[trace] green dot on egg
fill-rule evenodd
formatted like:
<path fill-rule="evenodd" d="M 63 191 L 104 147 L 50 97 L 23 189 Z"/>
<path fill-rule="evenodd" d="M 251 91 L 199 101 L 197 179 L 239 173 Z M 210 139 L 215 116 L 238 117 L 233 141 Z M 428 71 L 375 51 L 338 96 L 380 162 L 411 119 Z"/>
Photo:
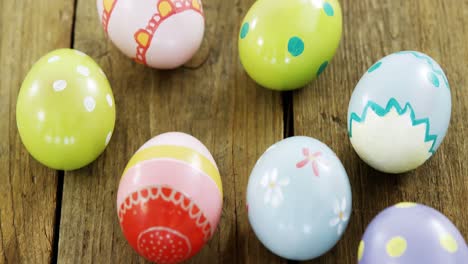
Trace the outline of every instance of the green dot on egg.
<path fill-rule="evenodd" d="M 242 25 L 240 35 L 241 40 L 242 39 L 244 39 L 247 35 L 249 31 L 249 28 L 250 26 L 248 22 L 246 22 Z"/>
<path fill-rule="evenodd" d="M 302 54 L 304 50 L 304 43 L 302 39 L 296 36 L 293 37 L 288 40 L 288 50 L 291 55 L 295 57 L 296 57 Z"/>

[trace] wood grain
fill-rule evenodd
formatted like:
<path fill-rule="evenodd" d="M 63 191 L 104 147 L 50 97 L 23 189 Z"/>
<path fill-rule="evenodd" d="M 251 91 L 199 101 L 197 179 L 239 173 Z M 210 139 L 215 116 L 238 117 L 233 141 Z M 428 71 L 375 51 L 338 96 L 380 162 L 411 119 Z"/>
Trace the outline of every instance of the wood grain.
<path fill-rule="evenodd" d="M 344 12 L 344 33 L 342 43 L 332 63 L 319 80 L 293 95 L 294 130 L 296 134 L 312 136 L 321 140 L 330 146 L 342 160 L 349 176 L 353 192 L 353 212 L 349 226 L 343 238 L 333 250 L 321 258 L 308 263 L 356 263 L 358 243 L 367 225 L 377 213 L 389 206 L 402 201 L 414 201 L 434 207 L 448 216 L 457 226 L 466 238 L 468 235 L 468 214 L 464 209 L 468 194 L 467 161 L 468 155 L 466 114 L 468 110 L 468 81 L 465 77 L 468 68 L 466 62 L 468 55 L 467 36 L 468 12 L 468 1 L 448 0 L 423 0 L 419 1 L 391 0 L 384 1 L 370 0 L 356 1 L 341 1 Z M 354 152 L 347 136 L 347 110 L 350 96 L 361 75 L 375 62 L 385 55 L 401 50 L 418 50 L 430 55 L 441 64 L 447 75 L 451 86 L 453 104 L 451 128 L 443 144 L 431 160 L 415 171 L 404 175 L 395 176 L 379 173 L 364 164 Z"/>
<path fill-rule="evenodd" d="M 0 263 L 49 263 L 53 254 L 53 246 L 57 183 L 57 172 L 46 168 L 34 160 L 27 152 L 22 144 L 17 131 L 15 113 L 17 95 L 23 79 L 34 62 L 47 52 L 60 47 L 69 47 L 72 26 L 73 8 L 73 0 L 39 0 L 35 1 L 0 1 L 0 115 L 2 119 L 0 125 Z"/>
<path fill-rule="evenodd" d="M 115 206 L 118 183 L 126 163 L 140 145 L 152 137 L 166 131 L 180 131 L 189 133 L 200 139 L 211 151 L 217 162 L 222 176 L 224 193 L 224 204 L 221 222 L 214 239 L 189 263 L 285 263 L 281 259 L 269 253 L 256 238 L 249 227 L 245 209 L 245 190 L 249 173 L 256 160 L 267 147 L 283 137 L 283 114 L 280 94 L 256 86 L 244 72 L 238 60 L 236 39 L 241 18 L 253 1 L 223 1 L 208 0 L 203 2 L 207 21 L 204 47 L 188 67 L 170 71 L 157 71 L 134 63 L 119 52 L 105 37 L 100 26 L 93 1 L 79 0 L 76 14 L 75 47 L 89 54 L 103 67 L 111 82 L 116 100 L 117 114 L 116 131 L 107 150 L 95 163 L 85 169 L 65 174 L 59 248 L 59 263 L 143 263 L 143 259 L 134 253 L 123 237 L 118 223 Z"/>
<path fill-rule="evenodd" d="M 440 210 L 455 223 L 464 236 L 468 237 L 468 212 L 464 210 L 468 194 L 468 142 L 468 125 L 465 117 L 468 112 L 468 81 L 465 77 L 468 70 L 468 0 L 342 0 L 344 23 L 342 44 L 330 66 L 318 80 L 301 90 L 280 94 L 259 87 L 247 76 L 239 62 L 237 48 L 237 35 L 242 18 L 255 0 L 203 0 L 206 17 L 205 41 L 199 53 L 185 67 L 171 71 L 158 71 L 136 64 L 126 57 L 105 37 L 96 12 L 95 1 L 75 0 L 2 0 L 0 5 L 0 115 L 4 118 L 0 125 L 0 259 L 0 263 L 145 263 L 126 242 L 119 227 L 115 205 L 117 189 L 121 174 L 127 162 L 140 145 L 152 137 L 166 131 L 180 131 L 189 133 L 200 139 L 210 149 L 218 164 L 223 179 L 224 203 L 222 218 L 216 234 L 212 240 L 190 263 L 288 263 L 264 248 L 250 229 L 245 208 L 245 192 L 249 174 L 259 156 L 272 144 L 286 136 L 305 135 L 317 138 L 329 145 L 341 159 L 348 172 L 353 191 L 353 212 L 350 224 L 343 238 L 333 250 L 322 257 L 309 263 L 356 263 L 357 247 L 366 226 L 376 214 L 386 207 L 403 200 L 423 203 Z M 433 158 L 416 171 L 401 176 L 391 176 L 376 172 L 363 163 L 354 152 L 347 136 L 347 107 L 352 90 L 365 70 L 381 57 L 396 51 L 409 49 L 422 51 L 437 60 L 445 70 L 451 85 L 453 105 L 451 126 L 444 142 Z M 109 146 L 97 161 L 84 169 L 65 173 L 62 204 L 56 209 L 57 191 L 62 191 L 58 178 L 60 172 L 47 169 L 30 157 L 22 145 L 16 128 L 15 111 L 17 94 L 22 80 L 33 63 L 48 51 L 72 45 L 92 56 L 104 69 L 113 88 L 117 110 L 116 130 Z M 59 229 L 58 248 L 54 248 L 54 228 Z M 61 209 L 60 226 L 55 222 L 57 209 Z"/>

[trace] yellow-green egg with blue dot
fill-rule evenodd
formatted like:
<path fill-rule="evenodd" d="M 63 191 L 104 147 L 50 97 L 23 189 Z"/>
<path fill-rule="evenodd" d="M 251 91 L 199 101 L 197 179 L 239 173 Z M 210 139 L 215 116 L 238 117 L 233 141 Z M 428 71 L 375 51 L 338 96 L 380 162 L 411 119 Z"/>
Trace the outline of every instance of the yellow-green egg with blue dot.
<path fill-rule="evenodd" d="M 402 202 L 386 209 L 376 216 L 367 227 L 363 237 L 359 244 L 357 251 L 358 259 L 358 264 L 369 264 L 384 263 L 407 264 L 421 263 L 428 264 L 456 264 L 467 263 L 468 259 L 468 248 L 466 243 L 460 232 L 448 218 L 438 211 L 425 205 L 409 202 Z"/>
<path fill-rule="evenodd" d="M 260 0 L 255 2 L 246 15 L 240 28 L 238 44 L 241 62 L 249 76 L 262 86 L 275 90 L 291 90 L 301 88 L 322 74 L 329 64 L 338 48 L 342 32 L 342 17 L 340 3 L 336 0 L 287 0 Z"/>
<path fill-rule="evenodd" d="M 95 160 L 104 150 L 110 141 L 114 128 L 116 115 L 114 97 L 108 81 L 103 71 L 92 58 L 80 51 L 71 49 L 60 49 L 48 53 L 37 61 L 28 73 L 22 84 L 17 100 L 16 115 L 18 129 L 22 142 L 30 154 L 41 163 L 51 168 L 61 170 L 71 170 L 83 167 Z"/>

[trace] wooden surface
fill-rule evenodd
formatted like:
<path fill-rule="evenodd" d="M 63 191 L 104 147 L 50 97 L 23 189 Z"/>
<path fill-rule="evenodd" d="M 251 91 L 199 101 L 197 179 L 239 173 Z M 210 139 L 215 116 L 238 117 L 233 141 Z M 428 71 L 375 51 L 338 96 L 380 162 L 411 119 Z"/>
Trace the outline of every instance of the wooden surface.
<path fill-rule="evenodd" d="M 24 148 L 18 135 L 15 116 L 16 100 L 19 89 L 24 77 L 33 63 L 48 51 L 61 47 L 69 47 L 73 18 L 73 0 L 46 0 L 24 1 L 0 0 L 0 152 L 0 263 L 49 263 L 53 257 L 53 242 L 56 235 L 54 227 L 56 221 L 58 184 L 58 172 L 46 168 L 34 160 Z M 50 7 L 54 7 L 54 12 L 50 12 Z"/>
<path fill-rule="evenodd" d="M 3 119 L 0 126 L 0 263 L 145 263 L 127 244 L 119 228 L 115 206 L 118 182 L 126 162 L 141 144 L 159 133 L 176 130 L 192 134 L 206 144 L 217 161 L 223 179 L 224 203 L 222 218 L 217 233 L 209 244 L 189 263 L 288 263 L 264 249 L 249 227 L 245 209 L 245 191 L 249 174 L 255 162 L 268 146 L 288 135 L 306 135 L 320 139 L 335 151 L 346 167 L 353 190 L 353 212 L 350 224 L 343 238 L 333 250 L 321 258 L 307 263 L 356 263 L 357 245 L 367 224 L 381 209 L 403 200 L 422 202 L 440 210 L 456 224 L 464 236 L 468 238 L 468 211 L 464 210 L 468 195 L 468 127 L 465 116 L 468 112 L 468 65 L 468 0 L 343 0 L 344 28 L 342 43 L 331 65 L 319 79 L 302 90 L 280 94 L 258 87 L 246 74 L 239 63 L 236 41 L 241 20 L 254 0 L 223 1 L 219 0 L 203 0 L 207 22 L 204 45 L 196 58 L 186 67 L 172 71 L 156 71 L 134 63 L 119 52 L 103 34 L 93 0 L 0 0 L 0 115 Z M 431 55 L 445 69 L 452 88 L 453 109 L 451 126 L 444 142 L 433 158 L 415 172 L 399 176 L 384 175 L 369 168 L 354 153 L 347 137 L 346 120 L 348 101 L 354 87 L 367 68 L 384 55 L 404 49 L 418 50 Z M 113 88 L 117 109 L 116 131 L 107 149 L 99 159 L 84 169 L 71 172 L 54 171 L 44 167 L 30 157 L 22 145 L 17 132 L 15 116 L 16 97 L 23 78 L 34 62 L 45 53 L 60 47 L 74 47 L 92 56 L 105 71 Z"/>

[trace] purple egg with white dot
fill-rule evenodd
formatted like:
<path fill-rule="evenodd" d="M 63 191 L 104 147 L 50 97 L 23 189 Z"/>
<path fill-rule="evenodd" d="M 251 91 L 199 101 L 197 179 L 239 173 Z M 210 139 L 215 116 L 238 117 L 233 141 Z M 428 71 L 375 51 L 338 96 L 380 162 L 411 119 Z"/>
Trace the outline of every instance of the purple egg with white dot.
<path fill-rule="evenodd" d="M 468 263 L 468 247 L 462 235 L 452 222 L 440 212 L 430 207 L 423 205 L 414 203 L 404 202 L 388 208 L 383 211 L 374 218 L 365 231 L 363 238 L 359 244 L 358 253 L 358 264 L 464 264 Z"/>

